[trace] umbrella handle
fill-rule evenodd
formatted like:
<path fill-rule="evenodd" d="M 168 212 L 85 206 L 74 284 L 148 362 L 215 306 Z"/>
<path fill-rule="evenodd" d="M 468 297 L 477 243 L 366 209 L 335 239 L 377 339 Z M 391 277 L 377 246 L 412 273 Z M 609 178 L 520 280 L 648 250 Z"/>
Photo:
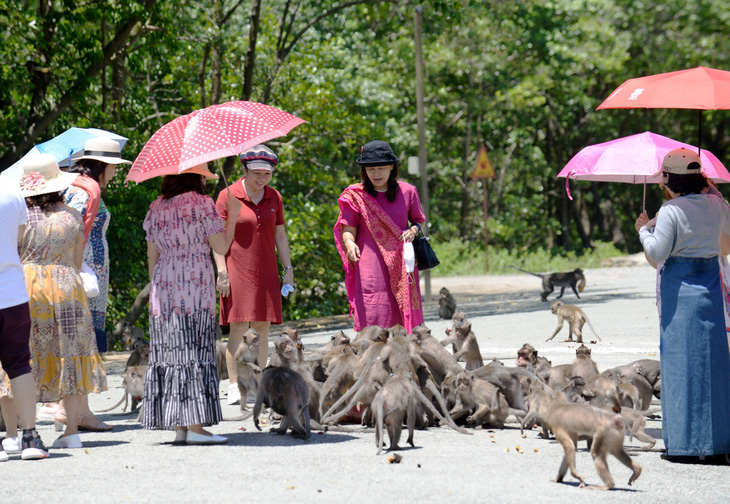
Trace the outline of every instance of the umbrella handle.
<path fill-rule="evenodd" d="M 574 174 L 576 172 L 572 172 L 566 176 L 565 187 L 567 195 L 569 199 L 569 200 L 573 201 L 573 198 L 570 191 L 569 184 L 570 175 Z"/>

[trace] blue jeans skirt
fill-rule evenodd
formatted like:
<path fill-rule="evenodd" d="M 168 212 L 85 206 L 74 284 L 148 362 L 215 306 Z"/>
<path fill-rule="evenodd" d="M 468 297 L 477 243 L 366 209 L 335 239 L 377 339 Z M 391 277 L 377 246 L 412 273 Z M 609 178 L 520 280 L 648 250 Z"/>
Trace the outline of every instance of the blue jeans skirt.
<path fill-rule="evenodd" d="M 662 389 L 661 393 L 663 438 L 668 455 L 713 455 L 730 453 L 730 355 L 723 311 L 723 301 L 717 257 L 704 258 L 670 257 L 665 263 L 661 273 L 661 322 L 660 345 Z"/>

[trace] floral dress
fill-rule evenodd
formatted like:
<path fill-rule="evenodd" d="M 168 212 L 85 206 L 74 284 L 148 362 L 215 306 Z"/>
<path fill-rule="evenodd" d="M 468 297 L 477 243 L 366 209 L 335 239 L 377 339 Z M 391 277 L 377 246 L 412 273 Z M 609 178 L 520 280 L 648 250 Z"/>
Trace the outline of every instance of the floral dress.
<path fill-rule="evenodd" d="M 93 270 L 97 277 L 99 288 L 99 294 L 89 299 L 89 306 L 93 319 L 98 348 L 100 352 L 106 352 L 108 348 L 106 336 L 106 316 L 108 301 L 109 279 L 109 248 L 106 235 L 109 225 L 111 215 L 102 199 L 98 211 L 93 223 L 84 251 L 84 262 Z M 66 203 L 71 207 L 79 211 L 83 216 L 88 205 L 89 195 L 84 189 L 71 185 L 65 194 Z"/>
<path fill-rule="evenodd" d="M 29 297 L 31 320 L 30 348 L 32 369 L 40 402 L 57 401 L 66 396 L 107 390 L 107 380 L 97 348 L 92 319 L 87 304 L 87 300 L 80 276 L 74 266 L 74 250 L 77 243 L 83 240 L 83 230 L 81 216 L 77 211 L 59 202 L 53 211 L 47 212 L 38 207 L 28 207 L 28 221 L 23 239 L 19 247 L 20 259 L 24 266 L 24 274 Z"/>
<path fill-rule="evenodd" d="M 208 426 L 220 422 L 222 418 L 219 400 L 219 383 L 215 353 L 216 317 L 216 297 L 214 272 L 207 238 L 224 230 L 224 222 L 218 214 L 212 198 L 193 192 L 187 192 L 168 199 L 159 198 L 152 203 L 143 224 L 148 240 L 153 242 L 161 253 L 154 267 L 150 297 L 150 358 L 145 380 L 142 420 L 142 428 L 171 430 L 178 426 L 202 424 Z"/>

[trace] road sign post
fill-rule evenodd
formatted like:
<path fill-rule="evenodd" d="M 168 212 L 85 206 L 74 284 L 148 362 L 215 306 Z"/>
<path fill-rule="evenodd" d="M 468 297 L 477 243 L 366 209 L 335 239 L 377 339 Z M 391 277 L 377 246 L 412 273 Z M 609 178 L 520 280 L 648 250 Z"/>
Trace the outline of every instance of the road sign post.
<path fill-rule="evenodd" d="M 482 179 L 482 183 L 484 192 L 484 228 L 485 248 L 486 270 L 489 271 L 489 255 L 488 210 L 488 197 L 486 180 L 490 178 L 492 179 L 496 178 L 496 174 L 488 157 L 486 147 L 482 144 L 479 149 L 477 156 L 477 162 L 471 176 L 472 180 Z"/>

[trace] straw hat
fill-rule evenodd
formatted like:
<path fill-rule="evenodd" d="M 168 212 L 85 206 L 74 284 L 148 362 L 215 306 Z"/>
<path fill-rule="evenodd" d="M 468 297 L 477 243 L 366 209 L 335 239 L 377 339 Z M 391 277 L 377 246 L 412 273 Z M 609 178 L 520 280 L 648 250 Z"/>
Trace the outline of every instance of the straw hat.
<path fill-rule="evenodd" d="M 179 173 L 182 174 L 191 173 L 201 175 L 207 178 L 214 179 L 218 179 L 219 176 L 209 171 L 207 167 L 207 163 L 204 163 L 193 167 L 189 169 L 185 169 Z"/>
<path fill-rule="evenodd" d="M 69 187 L 79 174 L 73 173 L 69 173 L 61 171 L 57 161 L 53 155 L 41 153 L 27 158 L 24 163 L 23 168 L 23 174 L 19 181 L 20 187 L 23 197 L 36 196 L 49 193 L 59 192 Z"/>
<path fill-rule="evenodd" d="M 85 144 L 84 150 L 72 157 L 73 163 L 85 159 L 97 160 L 109 164 L 120 164 L 131 163 L 131 161 L 121 158 L 121 147 L 118 141 L 108 138 L 98 137 L 87 140 Z"/>

